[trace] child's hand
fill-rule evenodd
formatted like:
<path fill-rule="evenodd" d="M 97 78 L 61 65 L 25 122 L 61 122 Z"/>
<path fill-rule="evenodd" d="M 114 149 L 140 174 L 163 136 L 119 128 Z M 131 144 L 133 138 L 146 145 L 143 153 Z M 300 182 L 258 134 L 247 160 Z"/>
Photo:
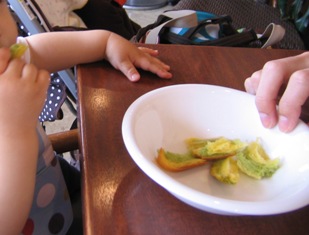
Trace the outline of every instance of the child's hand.
<path fill-rule="evenodd" d="M 114 34 L 111 34 L 106 49 L 106 57 L 109 62 L 117 69 L 121 71 L 126 75 L 129 80 L 134 82 L 140 80 L 140 75 L 136 68 L 140 68 L 144 70 L 152 72 L 158 75 L 159 77 L 168 79 L 172 77 L 172 75 L 169 71 L 170 67 L 158 59 L 159 58 L 152 57 L 157 55 L 158 51 L 147 48 L 141 47 L 139 49 L 131 43 Z"/>
<path fill-rule="evenodd" d="M 33 129 L 36 125 L 46 97 L 46 92 L 50 81 L 48 72 L 44 70 L 38 70 L 33 64 L 27 64 L 19 59 L 10 60 L 10 53 L 8 48 L 0 48 L 0 123 L 6 125 L 17 128 L 29 127 Z"/>

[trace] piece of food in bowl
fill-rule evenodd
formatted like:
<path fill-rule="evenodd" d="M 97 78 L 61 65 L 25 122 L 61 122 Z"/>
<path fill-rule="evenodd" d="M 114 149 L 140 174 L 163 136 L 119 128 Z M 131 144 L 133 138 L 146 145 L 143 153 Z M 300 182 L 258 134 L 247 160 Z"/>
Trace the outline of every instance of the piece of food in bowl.
<path fill-rule="evenodd" d="M 197 158 L 189 152 L 190 153 L 183 154 L 171 153 L 173 152 L 166 151 L 162 148 L 161 147 L 158 151 L 158 155 L 156 159 L 156 161 L 159 165 L 161 167 L 166 170 L 171 171 L 177 172 L 181 171 L 195 167 L 206 164 L 206 160 L 204 159 Z"/>
<path fill-rule="evenodd" d="M 196 156 L 203 159 L 211 160 L 220 159 L 235 155 L 236 154 L 244 149 L 247 145 L 248 144 L 237 139 L 235 140 L 231 140 L 223 137 L 219 137 L 221 138 L 207 139 L 191 138 L 186 140 L 186 143 L 189 150 Z"/>
<path fill-rule="evenodd" d="M 20 57 L 24 54 L 28 47 L 26 45 L 19 43 L 15 43 L 17 44 L 14 44 L 10 47 L 11 59 L 22 58 Z"/>
<path fill-rule="evenodd" d="M 228 184 L 235 184 L 238 182 L 240 175 L 240 171 L 249 176 L 256 179 L 261 179 L 265 177 L 271 177 L 280 166 L 280 162 L 278 158 L 273 160 L 269 158 L 269 157 L 263 148 L 259 140 L 249 143 L 238 140 L 230 140 L 222 137 L 214 139 L 205 139 L 191 138 L 186 140 L 188 152 L 184 154 L 175 153 L 166 151 L 162 148 L 158 150 L 158 154 L 156 160 L 159 166 L 165 170 L 177 172 L 186 170 L 209 162 L 211 163 L 210 174 L 219 181 Z M 203 157 L 202 157 L 196 153 L 204 153 Z"/>
<path fill-rule="evenodd" d="M 269 158 L 269 157 L 259 142 L 260 141 L 254 141 L 256 142 L 252 142 L 241 152 L 240 152 L 236 155 L 237 159 L 237 164 L 240 170 L 247 175 L 256 179 L 261 179 L 265 177 L 271 177 L 276 171 L 280 166 L 280 162 L 279 158 L 273 159 L 273 160 Z"/>
<path fill-rule="evenodd" d="M 239 180 L 239 172 L 238 167 L 236 161 L 233 157 L 227 157 L 227 158 L 214 161 L 211 166 L 210 170 L 210 174 L 215 178 L 221 182 L 228 184 L 236 184 Z"/>

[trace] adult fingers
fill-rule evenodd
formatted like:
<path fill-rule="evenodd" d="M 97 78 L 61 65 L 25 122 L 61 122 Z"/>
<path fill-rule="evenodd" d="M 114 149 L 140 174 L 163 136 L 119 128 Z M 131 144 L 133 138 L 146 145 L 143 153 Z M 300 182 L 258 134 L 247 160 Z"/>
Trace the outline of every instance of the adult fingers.
<path fill-rule="evenodd" d="M 281 131 L 285 132 L 289 132 L 294 129 L 298 122 L 302 109 L 302 107 L 305 103 L 309 95 L 309 68 L 307 69 L 297 71 L 291 75 L 289 82 L 285 91 L 283 95 L 280 100 L 278 109 L 279 117 L 279 127 Z"/>
<path fill-rule="evenodd" d="M 308 97 L 305 103 L 302 107 L 302 111 L 300 117 L 301 120 L 307 123 L 309 122 L 309 97 Z"/>
<path fill-rule="evenodd" d="M 285 74 L 285 78 L 282 78 L 282 81 L 286 81 L 290 78 L 289 77 L 294 71 L 304 69 L 309 67 L 309 52 L 305 52 L 299 55 L 276 60 L 266 63 L 263 69 L 255 72 L 250 77 L 246 79 L 244 85 L 247 92 L 255 95 L 257 92 L 258 86 L 259 88 L 260 81 L 272 76 L 275 75 L 279 76 L 278 72 Z M 273 67 L 273 71 L 276 73 L 271 73 L 269 74 L 266 72 L 263 73 L 263 79 L 262 78 L 262 71 L 267 70 L 271 70 L 270 66 L 271 67 Z M 271 79 L 269 79 L 270 81 L 268 82 L 272 83 Z"/>
<path fill-rule="evenodd" d="M 247 78 L 245 81 L 244 85 L 247 92 L 253 95 L 255 95 L 258 87 L 259 85 L 261 75 L 262 71 L 263 70 L 260 70 L 255 72 L 250 76 L 252 77 Z"/>
<path fill-rule="evenodd" d="M 285 69 L 284 62 L 278 61 L 270 61 L 265 64 L 261 73 L 260 79 L 258 87 L 256 91 L 256 98 L 255 102 L 260 115 L 261 120 L 263 124 L 266 128 L 271 128 L 275 126 L 277 122 L 277 112 L 276 107 L 277 101 L 277 97 L 281 86 L 284 82 L 287 76 Z"/>
<path fill-rule="evenodd" d="M 256 93 L 256 104 L 260 114 L 261 120 L 264 126 L 268 128 L 271 128 L 277 124 L 278 117 L 276 108 L 277 100 L 278 95 L 280 90 L 283 85 L 287 83 L 291 76 L 295 71 L 303 69 L 309 66 L 307 58 L 309 54 L 304 52 L 303 54 L 296 56 L 281 59 L 268 62 L 265 64 L 261 73 L 259 84 Z"/>

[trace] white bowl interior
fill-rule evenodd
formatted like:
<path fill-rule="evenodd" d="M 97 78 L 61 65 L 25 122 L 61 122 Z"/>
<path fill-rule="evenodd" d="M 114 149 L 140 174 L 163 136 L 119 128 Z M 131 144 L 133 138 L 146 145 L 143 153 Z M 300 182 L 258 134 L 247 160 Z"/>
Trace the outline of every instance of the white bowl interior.
<path fill-rule="evenodd" d="M 205 211 L 221 214 L 246 214 L 255 215 L 276 214 L 291 211 L 307 205 L 309 201 L 309 130 L 305 123 L 300 122 L 297 128 L 290 134 L 283 134 L 276 128 L 266 129 L 261 125 L 254 101 L 254 97 L 244 92 L 222 87 L 206 85 L 189 84 L 171 86 L 158 89 L 143 95 L 131 105 L 124 116 L 122 130 L 125 144 L 131 156 L 138 166 L 151 178 L 181 200 L 190 205 Z M 282 166 L 270 179 L 255 180 L 242 174 L 237 185 L 225 185 L 212 178 L 209 173 L 209 166 L 207 165 L 179 173 L 175 173 L 164 171 L 156 164 L 155 159 L 158 149 L 162 147 L 169 151 L 181 153 L 186 152 L 185 139 L 192 137 L 211 138 L 221 136 L 240 139 L 244 141 L 253 141 L 261 137 L 263 146 L 271 158 L 280 157 Z"/>

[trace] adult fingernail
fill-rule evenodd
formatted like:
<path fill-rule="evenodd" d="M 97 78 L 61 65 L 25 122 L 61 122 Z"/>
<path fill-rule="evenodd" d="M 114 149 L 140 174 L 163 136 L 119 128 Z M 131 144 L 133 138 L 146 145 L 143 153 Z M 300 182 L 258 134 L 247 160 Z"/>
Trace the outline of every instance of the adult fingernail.
<path fill-rule="evenodd" d="M 254 95 L 255 93 L 255 92 L 252 85 L 251 81 L 248 79 L 246 79 L 244 84 L 245 86 L 246 91 L 251 94 Z"/>
<path fill-rule="evenodd" d="M 263 113 L 259 113 L 260 119 L 262 123 L 265 128 L 272 128 L 273 126 L 273 122 L 271 117 L 267 114 Z"/>
<path fill-rule="evenodd" d="M 288 118 L 284 116 L 280 115 L 279 118 L 279 129 L 283 132 L 287 132 L 291 131 L 291 124 Z"/>

